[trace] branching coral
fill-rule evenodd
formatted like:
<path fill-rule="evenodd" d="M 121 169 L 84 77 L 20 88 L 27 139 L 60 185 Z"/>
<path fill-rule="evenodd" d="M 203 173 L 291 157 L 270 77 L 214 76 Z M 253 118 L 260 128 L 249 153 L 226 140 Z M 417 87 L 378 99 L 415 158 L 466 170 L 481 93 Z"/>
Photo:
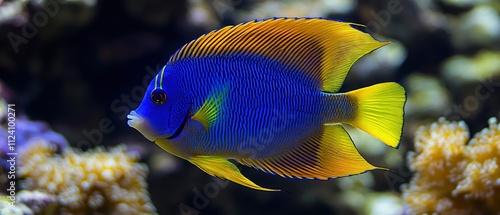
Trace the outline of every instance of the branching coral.
<path fill-rule="evenodd" d="M 58 150 L 65 150 L 63 149 L 69 146 L 64 136 L 52 130 L 48 124 L 43 122 L 37 121 L 31 121 L 25 116 L 21 114 L 17 113 L 15 120 L 15 152 L 22 153 L 26 149 L 31 142 L 41 139 L 45 140 L 53 144 L 58 147 Z M 0 140 L 7 140 L 9 134 L 8 131 L 7 108 L 7 102 L 0 97 Z M 7 153 L 12 152 L 9 146 L 6 141 L 0 144 L 0 158 L 7 160 Z M 3 165 L 8 166 L 4 161 Z"/>
<path fill-rule="evenodd" d="M 408 153 L 408 161 L 410 168 L 415 174 L 409 185 L 403 185 L 403 197 L 408 207 L 408 213 L 413 214 L 433 213 L 442 214 L 500 214 L 500 167 L 500 126 L 495 118 L 489 119 L 489 127 L 476 134 L 466 146 L 469 135 L 468 129 L 464 122 L 450 122 L 441 117 L 437 122 L 429 126 L 423 126 L 416 132 L 415 145 L 415 152 Z"/>
<path fill-rule="evenodd" d="M 68 147 L 61 155 L 56 153 L 56 147 L 48 142 L 41 140 L 30 144 L 29 148 L 19 156 L 20 161 L 19 174 L 24 180 L 22 188 L 26 190 L 37 190 L 55 196 L 57 200 L 59 214 L 152 214 L 156 213 L 148 195 L 146 181 L 147 167 L 136 162 L 137 158 L 126 153 L 123 147 L 117 147 L 108 152 L 99 148 L 94 151 L 84 152 L 76 152 Z"/>
<path fill-rule="evenodd" d="M 16 200 L 15 204 L 10 204 L 12 203 L 8 196 L 0 196 L 0 214 L 17 215 L 22 215 L 51 214 L 57 214 L 55 210 L 57 206 L 56 199 L 54 196 L 38 191 L 28 191 L 24 190 L 16 194 Z"/>

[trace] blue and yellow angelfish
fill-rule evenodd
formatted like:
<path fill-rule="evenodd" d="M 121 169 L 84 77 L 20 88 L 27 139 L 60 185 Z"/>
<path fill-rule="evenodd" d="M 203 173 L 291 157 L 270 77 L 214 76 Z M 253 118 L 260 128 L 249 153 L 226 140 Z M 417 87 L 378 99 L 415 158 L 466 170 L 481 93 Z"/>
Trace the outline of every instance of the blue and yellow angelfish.
<path fill-rule="evenodd" d="M 251 188 L 270 191 L 275 189 L 262 188 L 243 176 L 232 161 L 284 177 L 307 179 L 326 179 L 358 174 L 375 169 L 384 169 L 370 164 L 360 155 L 342 124 L 349 124 L 365 131 L 392 147 L 397 147 L 401 136 L 403 121 L 403 110 L 406 98 L 404 88 L 396 83 L 382 83 L 345 93 L 337 93 L 352 65 L 361 57 L 389 43 L 376 41 L 370 35 L 357 30 L 361 25 L 318 18 L 273 18 L 268 20 L 252 21 L 212 31 L 185 45 L 175 53 L 152 81 L 140 106 L 129 114 L 128 124 L 171 154 L 187 160 L 210 175 L 226 179 Z"/>

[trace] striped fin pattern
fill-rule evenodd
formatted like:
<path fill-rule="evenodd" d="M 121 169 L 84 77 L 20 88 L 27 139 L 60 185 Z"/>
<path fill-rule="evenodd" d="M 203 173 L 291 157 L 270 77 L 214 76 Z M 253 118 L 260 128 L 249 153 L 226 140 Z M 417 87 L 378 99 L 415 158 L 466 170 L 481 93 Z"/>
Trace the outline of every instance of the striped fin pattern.
<path fill-rule="evenodd" d="M 388 43 L 376 41 L 371 36 L 352 27 L 361 25 L 318 18 L 273 18 L 259 21 L 255 20 L 234 26 L 229 26 L 210 32 L 187 44 L 177 51 L 170 59 L 168 64 L 172 64 L 183 59 L 188 59 L 211 56 L 220 57 L 235 55 L 254 56 L 262 56 L 303 73 L 307 77 L 313 80 L 321 90 L 329 92 L 336 92 L 341 86 L 349 70 L 356 60 L 368 53 Z"/>
<path fill-rule="evenodd" d="M 330 125 L 328 126 L 323 126 L 317 133 L 307 140 L 302 143 L 300 147 L 291 149 L 291 151 L 282 155 L 269 158 L 259 159 L 245 158 L 247 159 L 235 159 L 239 163 L 259 169 L 266 172 L 289 178 L 310 179 L 319 179 L 324 180 L 358 174 L 375 169 L 383 169 L 370 164 L 359 154 L 350 137 L 343 127 L 339 125 Z"/>

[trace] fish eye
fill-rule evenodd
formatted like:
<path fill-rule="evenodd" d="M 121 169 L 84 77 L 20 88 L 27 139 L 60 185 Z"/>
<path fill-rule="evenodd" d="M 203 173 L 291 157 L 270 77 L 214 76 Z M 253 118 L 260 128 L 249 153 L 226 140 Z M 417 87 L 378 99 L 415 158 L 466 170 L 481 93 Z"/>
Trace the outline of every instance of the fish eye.
<path fill-rule="evenodd" d="M 164 104 L 167 98 L 166 92 L 160 89 L 155 89 L 151 94 L 151 99 L 156 105 L 160 105 Z"/>

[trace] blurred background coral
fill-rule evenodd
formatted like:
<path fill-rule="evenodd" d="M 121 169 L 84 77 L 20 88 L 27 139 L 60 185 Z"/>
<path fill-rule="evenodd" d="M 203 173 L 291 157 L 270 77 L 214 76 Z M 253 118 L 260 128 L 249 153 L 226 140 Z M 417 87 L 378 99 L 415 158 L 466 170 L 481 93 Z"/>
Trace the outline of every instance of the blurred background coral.
<path fill-rule="evenodd" d="M 41 162 L 45 169 L 36 169 L 36 163 L 18 161 L 18 190 L 25 189 L 17 198 L 26 206 L 9 209 L 0 198 L 0 212 L 23 214 L 22 210 L 43 213 L 105 214 L 116 213 L 207 214 L 367 214 L 457 213 L 453 206 L 469 207 L 467 200 L 486 201 L 483 212 L 472 207 L 468 212 L 499 213 L 499 207 L 487 202 L 499 202 L 500 180 L 500 146 L 497 124 L 491 117 L 500 117 L 500 2 L 496 0 L 385 0 L 379 1 L 357 0 L 282 0 L 148 0 L 144 1 L 50 0 L 0 0 L 0 153 L 6 160 L 6 103 L 16 104 L 18 151 Z M 141 102 L 146 85 L 174 52 L 184 44 L 211 30 L 249 20 L 281 16 L 318 16 L 366 24 L 368 32 L 378 39 L 394 42 L 357 61 L 342 87 L 342 92 L 385 81 L 397 81 L 407 89 L 406 119 L 400 150 L 389 148 L 363 132 L 352 128 L 348 130 L 361 153 L 373 164 L 391 168 L 392 172 L 376 171 L 330 181 L 287 180 L 244 167 L 240 170 L 258 184 L 268 187 L 279 187 L 287 192 L 259 192 L 234 184 L 215 180 L 192 165 L 163 151 L 127 125 L 125 116 Z M 50 175 L 58 163 L 65 166 L 59 172 L 74 170 L 73 180 L 86 180 L 88 184 L 83 185 Z M 76 158 L 99 163 L 100 159 L 111 166 L 120 161 L 120 168 L 113 167 L 114 174 L 96 174 L 109 166 L 104 165 L 89 169 Z M 7 189 L 6 164 L 2 161 L 0 180 L 1 194 Z M 132 200 L 115 197 L 126 193 L 140 200 L 140 204 L 128 204 Z M 434 171 L 440 171 L 438 184 L 427 184 Z M 437 168 L 435 163 L 447 162 L 457 159 L 453 166 Z M 89 183 L 93 176 L 98 181 L 112 180 L 118 184 Z M 476 143 L 477 153 L 467 152 L 468 144 Z M 488 172 L 486 179 L 478 179 L 477 174 L 483 169 Z M 481 147 L 499 148 L 488 155 Z M 469 143 L 470 136 L 490 127 Z M 79 190 L 71 195 L 61 191 L 71 188 Z M 440 182 L 448 185 L 436 194 Z M 63 205 L 69 199 L 76 202 L 74 206 Z M 479 182 L 490 183 L 490 187 L 478 186 Z M 31 156 L 38 148 L 43 155 Z M 32 179 L 45 174 L 42 182 Z M 92 192 L 84 190 L 85 185 L 93 187 Z M 46 184 L 58 180 L 54 188 Z M 432 125 L 441 116 L 450 121 L 441 120 Z M 493 190 L 493 194 L 485 193 L 484 189 Z M 116 190 L 103 189 L 114 186 Z M 453 132 L 442 131 L 454 128 Z"/>

